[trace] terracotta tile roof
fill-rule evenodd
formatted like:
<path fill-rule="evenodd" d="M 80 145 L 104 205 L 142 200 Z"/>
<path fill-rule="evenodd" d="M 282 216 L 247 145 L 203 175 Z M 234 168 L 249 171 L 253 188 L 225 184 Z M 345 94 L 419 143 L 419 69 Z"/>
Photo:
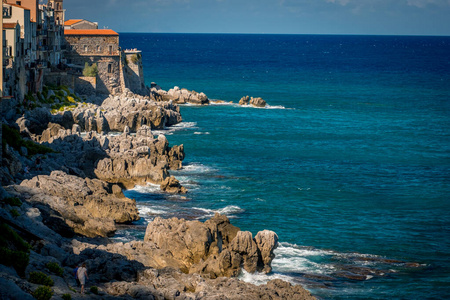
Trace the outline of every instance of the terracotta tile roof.
<path fill-rule="evenodd" d="M 31 10 L 29 9 L 24 7 L 16 4 L 8 3 L 3 3 L 5 4 L 20 8 L 26 10 Z"/>
<path fill-rule="evenodd" d="M 17 25 L 17 23 L 3 23 L 3 29 L 15 29 Z"/>
<path fill-rule="evenodd" d="M 66 26 L 70 26 L 79 22 L 83 20 L 84 19 L 72 19 L 65 21 L 64 25 Z"/>
<path fill-rule="evenodd" d="M 117 36 L 120 35 L 116 32 L 110 29 L 86 29 L 82 30 L 74 29 L 68 29 L 64 30 L 64 35 L 104 35 Z"/>

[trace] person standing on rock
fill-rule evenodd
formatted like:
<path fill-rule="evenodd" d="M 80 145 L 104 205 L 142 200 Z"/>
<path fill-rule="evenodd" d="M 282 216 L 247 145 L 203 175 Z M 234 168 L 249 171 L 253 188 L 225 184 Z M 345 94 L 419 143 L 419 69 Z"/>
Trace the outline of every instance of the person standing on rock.
<path fill-rule="evenodd" d="M 83 295 L 84 291 L 84 288 L 86 280 L 87 279 L 89 279 L 87 273 L 86 265 L 84 262 L 81 267 L 78 268 L 77 272 L 77 276 L 80 282 L 81 286 L 81 292 Z"/>
<path fill-rule="evenodd" d="M 78 273 L 79 265 L 77 265 L 75 269 L 73 271 L 74 276 L 76 281 L 77 287 L 80 287 L 80 282 L 78 278 L 78 274 L 76 273 Z"/>

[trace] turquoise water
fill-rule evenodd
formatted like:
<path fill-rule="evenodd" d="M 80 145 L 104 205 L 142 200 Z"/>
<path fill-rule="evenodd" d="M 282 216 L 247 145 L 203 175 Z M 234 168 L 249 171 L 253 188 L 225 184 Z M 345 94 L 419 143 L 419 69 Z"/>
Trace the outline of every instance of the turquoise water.
<path fill-rule="evenodd" d="M 273 263 L 274 271 L 268 275 L 244 274 L 241 279 L 257 283 L 272 278 L 281 278 L 301 284 L 323 299 L 445 299 L 450 297 L 450 58 L 450 37 L 317 36 L 146 34 L 121 34 L 122 47 L 143 49 L 146 82 L 156 82 L 166 90 L 178 86 L 205 92 L 210 98 L 237 102 L 244 95 L 264 98 L 270 104 L 266 110 L 235 105 L 181 106 L 184 122 L 164 131 L 171 144 L 184 144 L 186 155 L 183 169 L 173 173 L 190 191 L 185 197 L 162 194 L 156 186 L 137 187 L 126 194 L 138 201 L 143 219 L 134 230 L 119 234 L 119 238 L 141 238 L 147 222 L 157 216 L 205 220 L 216 211 L 227 214 L 236 226 L 254 233 L 267 228 L 278 233 L 281 243 Z"/>

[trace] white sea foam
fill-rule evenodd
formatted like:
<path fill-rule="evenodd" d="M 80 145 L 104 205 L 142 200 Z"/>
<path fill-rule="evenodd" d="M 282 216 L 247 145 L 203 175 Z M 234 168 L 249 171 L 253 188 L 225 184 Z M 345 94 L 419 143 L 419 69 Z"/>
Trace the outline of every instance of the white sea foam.
<path fill-rule="evenodd" d="M 245 212 L 243 211 L 246 211 L 238 206 L 232 205 L 231 205 L 215 210 L 211 209 L 207 209 L 198 207 L 194 207 L 192 208 L 203 212 L 206 214 L 204 216 L 197 218 L 200 219 L 211 217 L 215 215 L 215 213 L 217 213 L 225 215 L 230 218 L 234 218 L 234 215 L 239 214 Z"/>
<path fill-rule="evenodd" d="M 160 185 L 150 183 L 146 183 L 148 184 L 144 186 L 138 185 L 136 185 L 132 190 L 142 194 L 153 193 L 159 193 L 161 192 L 160 187 Z"/>
<path fill-rule="evenodd" d="M 138 208 L 141 215 L 161 215 L 166 214 L 168 213 L 166 208 L 159 206 L 152 206 L 138 205 Z"/>
<path fill-rule="evenodd" d="M 208 135 L 211 133 L 207 132 L 194 132 L 194 134 L 199 135 Z"/>
<path fill-rule="evenodd" d="M 279 105 L 276 106 L 266 105 L 265 109 L 286 109 L 286 107 Z"/>
<path fill-rule="evenodd" d="M 189 163 L 191 164 L 184 165 L 180 171 L 182 172 L 185 171 L 191 173 L 200 173 L 213 172 L 217 170 L 215 169 L 210 167 L 199 163 Z"/>
<path fill-rule="evenodd" d="M 289 276 L 276 273 L 268 274 L 270 275 L 263 273 L 248 273 L 248 272 L 244 270 L 243 269 L 241 274 L 238 278 L 243 281 L 257 285 L 259 285 L 266 284 L 268 281 L 276 279 L 281 279 L 285 281 L 293 283 L 293 278 Z"/>
<path fill-rule="evenodd" d="M 227 106 L 240 106 L 237 103 L 229 102 L 221 100 L 211 100 L 210 103 L 210 105 Z"/>
<path fill-rule="evenodd" d="M 166 135 L 174 135 L 172 134 L 176 131 L 190 129 L 197 129 L 197 123 L 195 122 L 182 122 L 171 126 L 164 129 L 158 130 L 154 130 L 152 131 L 154 135 L 161 135 L 159 134 Z"/>
<path fill-rule="evenodd" d="M 197 122 L 183 122 L 173 125 L 167 129 L 173 128 L 171 129 L 175 128 L 179 128 L 183 129 L 190 128 L 196 128 L 197 126 Z"/>
<path fill-rule="evenodd" d="M 333 255 L 333 252 L 329 251 L 305 247 L 299 247 L 299 246 L 287 243 L 280 243 L 277 249 L 274 250 L 275 257 L 272 263 L 273 270 L 276 272 L 288 273 L 293 272 L 312 273 L 319 274 L 326 274 L 335 269 L 333 265 L 325 263 L 318 263 L 313 260 L 323 258 Z"/>

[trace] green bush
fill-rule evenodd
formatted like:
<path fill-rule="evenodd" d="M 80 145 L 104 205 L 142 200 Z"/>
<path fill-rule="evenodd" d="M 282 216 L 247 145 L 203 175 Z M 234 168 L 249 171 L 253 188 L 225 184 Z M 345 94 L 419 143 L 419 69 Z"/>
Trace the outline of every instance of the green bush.
<path fill-rule="evenodd" d="M 9 246 L 13 245 L 15 249 L 22 251 L 27 252 L 31 249 L 31 246 L 26 242 L 10 227 L 6 224 L 4 223 L 0 223 L 0 246 L 8 247 Z"/>
<path fill-rule="evenodd" d="M 98 74 L 98 70 L 97 65 L 95 62 L 93 65 L 89 66 L 89 65 L 86 61 L 85 66 L 83 72 L 83 76 L 88 77 L 96 77 Z"/>
<path fill-rule="evenodd" d="M 32 247 L 20 237 L 14 230 L 4 223 L 0 223 L 0 264 L 8 266 L 12 266 L 17 271 L 19 275 L 23 276 L 28 265 L 29 261 L 29 249 Z"/>
<path fill-rule="evenodd" d="M 98 295 L 98 287 L 96 286 L 91 286 L 90 288 L 90 292 L 92 292 L 94 294 Z"/>
<path fill-rule="evenodd" d="M 47 99 L 48 93 L 49 88 L 46 86 L 44 86 L 43 89 L 42 93 L 45 99 L 46 97 Z"/>
<path fill-rule="evenodd" d="M 139 60 L 139 56 L 136 54 L 135 54 L 131 56 L 131 61 L 135 64 L 137 64 Z"/>
<path fill-rule="evenodd" d="M 7 144 L 19 151 L 22 146 L 28 150 L 28 155 L 29 157 L 34 155 L 39 154 L 53 153 L 54 151 L 50 148 L 34 142 L 30 140 L 26 140 L 22 138 L 18 130 L 11 128 L 3 123 L 2 127 L 3 133 L 3 143 Z"/>
<path fill-rule="evenodd" d="M 9 198 L 4 198 L 3 201 L 7 204 L 11 205 L 12 206 L 16 206 L 20 207 L 22 204 L 22 203 L 19 198 L 15 197 L 7 197 Z"/>
<path fill-rule="evenodd" d="M 42 300 L 50 300 L 53 295 L 53 291 L 50 287 L 46 286 L 40 286 L 33 292 L 33 296 L 35 299 Z"/>
<path fill-rule="evenodd" d="M 64 90 L 67 94 L 70 94 L 70 90 L 69 90 L 68 86 L 62 85 L 60 86 L 59 87 L 60 90 Z"/>
<path fill-rule="evenodd" d="M 53 280 L 47 275 L 42 272 L 36 271 L 35 272 L 31 272 L 29 277 L 28 281 L 35 284 L 39 284 L 47 286 L 53 286 L 54 284 Z"/>
<path fill-rule="evenodd" d="M 12 209 L 10 212 L 13 217 L 15 218 L 20 216 L 20 213 L 16 210 L 18 209 Z"/>
<path fill-rule="evenodd" d="M 67 294 L 63 294 L 62 297 L 63 300 L 71 300 L 72 299 L 70 294 L 66 293 Z"/>
<path fill-rule="evenodd" d="M 0 246 L 0 264 L 2 264 L 8 266 L 12 266 L 17 272 L 20 276 L 24 276 L 25 274 L 25 270 L 27 267 L 29 263 L 29 255 L 27 252 L 15 250 L 11 250 L 6 247 Z"/>
<path fill-rule="evenodd" d="M 61 277 L 63 277 L 62 276 L 64 272 L 63 268 L 56 262 L 50 262 L 46 264 L 46 266 L 50 272 L 51 272 Z"/>

